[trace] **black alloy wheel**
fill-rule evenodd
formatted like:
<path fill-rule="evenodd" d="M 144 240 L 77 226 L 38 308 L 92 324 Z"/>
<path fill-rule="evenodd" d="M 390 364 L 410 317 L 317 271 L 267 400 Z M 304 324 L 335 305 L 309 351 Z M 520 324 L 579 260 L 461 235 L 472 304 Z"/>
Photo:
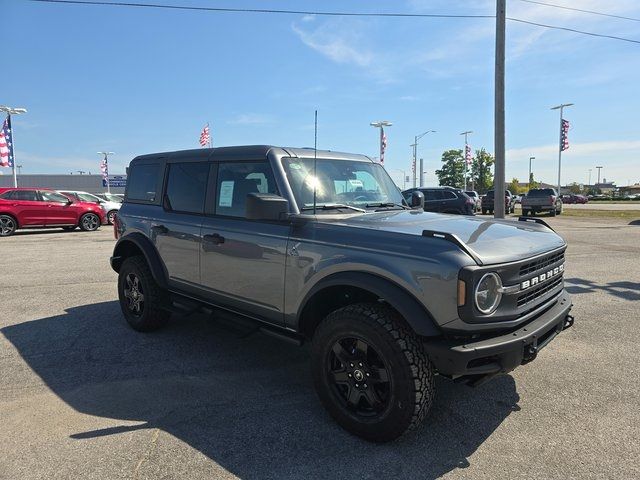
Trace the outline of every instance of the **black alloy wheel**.
<path fill-rule="evenodd" d="M 17 229 L 17 224 L 14 218 L 8 215 L 0 215 L 0 236 L 4 237 L 13 235 Z"/>

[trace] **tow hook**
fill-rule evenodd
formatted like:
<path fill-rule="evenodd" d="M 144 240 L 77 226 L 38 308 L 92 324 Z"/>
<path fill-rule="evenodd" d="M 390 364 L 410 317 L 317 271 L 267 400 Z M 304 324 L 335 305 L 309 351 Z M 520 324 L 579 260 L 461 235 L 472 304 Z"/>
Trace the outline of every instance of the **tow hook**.
<path fill-rule="evenodd" d="M 565 318 L 563 326 L 563 330 L 565 330 L 573 326 L 574 322 L 574 317 L 571 315 L 567 315 Z"/>
<path fill-rule="evenodd" d="M 538 347 L 532 344 L 525 347 L 522 362 L 523 365 L 532 361 L 536 358 L 538 353 Z"/>

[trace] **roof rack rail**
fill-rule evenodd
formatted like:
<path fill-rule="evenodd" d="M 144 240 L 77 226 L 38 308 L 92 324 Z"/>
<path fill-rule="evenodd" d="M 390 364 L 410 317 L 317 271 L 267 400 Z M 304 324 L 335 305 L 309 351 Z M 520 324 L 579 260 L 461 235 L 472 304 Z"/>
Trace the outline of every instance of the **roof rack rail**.
<path fill-rule="evenodd" d="M 462 250 L 470 256 L 479 266 L 484 265 L 482 261 L 475 251 L 466 244 L 457 236 L 453 234 L 447 232 L 443 232 L 430 230 L 423 230 L 422 236 L 433 238 L 439 238 L 450 242 L 455 244 Z"/>
<path fill-rule="evenodd" d="M 544 226 L 555 232 L 555 230 L 548 224 L 543 220 L 538 218 L 520 216 L 517 221 L 532 222 L 543 225 Z"/>

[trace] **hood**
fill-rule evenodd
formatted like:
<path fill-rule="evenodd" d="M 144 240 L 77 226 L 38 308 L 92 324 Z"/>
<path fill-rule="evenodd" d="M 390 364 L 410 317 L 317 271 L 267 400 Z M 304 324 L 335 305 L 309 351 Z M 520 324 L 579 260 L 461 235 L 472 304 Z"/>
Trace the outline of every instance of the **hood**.
<path fill-rule="evenodd" d="M 543 225 L 530 222 L 523 222 L 515 220 L 497 220 L 471 216 L 439 214 L 412 210 L 392 211 L 342 217 L 332 223 L 351 227 L 366 228 L 403 234 L 421 235 L 424 230 L 453 234 L 475 252 L 484 265 L 509 262 L 521 260 L 565 246 L 565 241 L 556 233 Z"/>

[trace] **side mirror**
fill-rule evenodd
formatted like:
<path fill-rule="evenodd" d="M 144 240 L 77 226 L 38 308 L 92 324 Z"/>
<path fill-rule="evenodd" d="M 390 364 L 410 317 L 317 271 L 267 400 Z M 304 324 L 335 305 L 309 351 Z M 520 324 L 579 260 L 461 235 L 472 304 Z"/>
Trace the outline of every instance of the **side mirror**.
<path fill-rule="evenodd" d="M 419 209 L 424 210 L 424 205 L 425 201 L 424 199 L 424 195 L 421 191 L 417 190 L 412 192 L 410 206 L 414 209 Z"/>
<path fill-rule="evenodd" d="M 257 220 L 276 221 L 284 219 L 288 212 L 288 201 L 282 197 L 273 194 L 255 193 L 248 193 L 246 200 L 246 206 L 245 215 L 248 220 Z"/>

